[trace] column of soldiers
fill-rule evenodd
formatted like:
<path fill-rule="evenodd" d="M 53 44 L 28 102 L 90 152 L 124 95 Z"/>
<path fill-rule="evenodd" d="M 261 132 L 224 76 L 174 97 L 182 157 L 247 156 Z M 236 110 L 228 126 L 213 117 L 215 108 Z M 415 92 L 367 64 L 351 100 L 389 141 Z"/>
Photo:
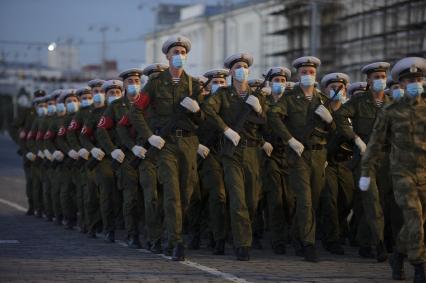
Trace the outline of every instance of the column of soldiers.
<path fill-rule="evenodd" d="M 185 64 L 192 45 L 185 36 L 175 36 L 166 41 L 161 49 L 169 64 L 152 64 L 143 70 L 132 69 L 122 72 L 117 79 L 107 80 L 94 79 L 81 89 L 58 89 L 49 94 L 40 89 L 34 93 L 33 106 L 15 120 L 12 135 L 20 147 L 27 179 L 28 215 L 37 215 L 71 230 L 75 227 L 93 239 L 103 231 L 105 242 L 115 242 L 115 230 L 125 228 L 129 248 L 143 248 L 170 256 L 176 261 L 185 260 L 185 248 L 198 249 L 206 238 L 215 255 L 225 255 L 227 242 L 231 245 L 238 260 L 249 260 L 251 248 L 261 249 L 264 231 L 270 231 L 270 243 L 275 254 L 286 254 L 288 246 L 293 246 L 296 254 L 311 262 L 319 262 L 317 239 L 331 254 L 344 255 L 346 244 L 359 247 L 359 255 L 364 258 L 376 258 L 378 262 L 386 261 L 389 253 L 393 280 L 405 279 L 404 260 L 407 256 L 415 271 L 414 282 L 425 282 L 424 267 L 425 256 L 424 229 L 426 197 L 426 105 L 424 88 L 426 71 L 426 59 L 418 57 L 408 57 L 400 60 L 392 68 L 387 62 L 375 62 L 361 68 L 367 81 L 351 83 L 347 74 L 337 72 L 326 74 L 317 82 L 321 60 L 310 55 L 293 60 L 294 74 L 286 67 L 272 67 L 265 71 L 263 80 L 248 80 L 253 57 L 246 53 L 233 54 L 224 61 L 224 67 L 205 72 L 204 79 L 191 77 L 185 70 Z M 141 78 L 144 74 L 149 80 L 142 86 Z"/>

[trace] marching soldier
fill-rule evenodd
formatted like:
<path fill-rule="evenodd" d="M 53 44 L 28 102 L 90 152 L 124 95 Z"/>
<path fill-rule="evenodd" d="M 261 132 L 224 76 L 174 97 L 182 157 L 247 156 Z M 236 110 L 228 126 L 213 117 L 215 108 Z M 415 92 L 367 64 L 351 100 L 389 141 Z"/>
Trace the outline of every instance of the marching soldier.
<path fill-rule="evenodd" d="M 263 190 L 265 194 L 268 212 L 270 219 L 271 240 L 274 253 L 279 254 L 285 254 L 290 228 L 291 219 L 293 215 L 293 211 L 295 206 L 295 198 L 288 186 L 288 167 L 286 153 L 285 154 L 286 143 L 278 136 L 274 134 L 268 123 L 268 127 L 265 139 L 272 144 L 273 148 L 272 154 L 269 156 L 265 154 L 264 161 L 262 168 Z M 267 78 L 269 82 L 271 90 L 271 95 L 267 97 L 267 101 L 269 109 L 273 108 L 288 92 L 286 85 L 287 81 L 291 78 L 291 72 L 288 68 L 282 67 L 273 67 L 268 70 L 269 77 Z"/>
<path fill-rule="evenodd" d="M 364 93 L 366 90 L 367 92 L 367 83 L 365 82 L 353 82 L 348 86 L 347 93 L 347 98 L 350 99 L 357 96 L 358 95 Z"/>
<path fill-rule="evenodd" d="M 305 260 L 313 262 L 319 261 L 315 245 L 315 229 L 316 225 L 315 214 L 318 207 L 320 194 L 324 184 L 324 168 L 326 160 L 326 138 L 328 131 L 333 126 L 333 118 L 329 111 L 324 105 L 328 98 L 315 88 L 317 69 L 321 62 L 317 57 L 307 56 L 293 60 L 293 67 L 297 69 L 297 73 L 299 80 L 299 85 L 295 86 L 291 93 L 283 97 L 269 112 L 270 125 L 276 135 L 289 145 L 287 156 L 289 171 L 289 184 L 296 197 L 295 225 L 296 239 L 301 243 L 301 250 L 296 252 L 303 253 Z"/>
<path fill-rule="evenodd" d="M 32 121 L 30 129 L 27 135 L 27 149 L 26 157 L 31 161 L 32 189 L 32 193 L 34 204 L 34 209 L 37 211 L 36 216 L 40 218 L 43 216 L 44 207 L 43 206 L 42 183 L 42 177 L 43 171 L 40 165 L 44 157 L 42 151 L 38 149 L 37 143 L 43 138 L 44 134 L 39 130 L 42 124 L 47 113 L 47 104 L 45 98 L 46 94 L 44 90 L 37 90 L 34 94 L 35 99 L 34 101 L 37 111 L 37 117 Z"/>
<path fill-rule="evenodd" d="M 390 103 L 390 99 L 383 93 L 386 86 L 386 73 L 390 65 L 385 62 L 376 62 L 363 67 L 361 71 L 367 75 L 368 90 L 362 94 L 356 96 L 342 106 L 336 113 L 336 118 L 338 130 L 344 137 L 354 142 L 360 154 L 355 154 L 354 159 L 357 159 L 364 154 L 373 126 L 375 120 L 382 107 Z M 392 187 L 389 181 L 388 166 L 385 156 L 389 154 L 389 145 L 382 149 L 380 161 L 376 165 L 371 184 L 372 188 L 365 192 L 360 192 L 356 191 L 354 202 L 354 206 L 362 205 L 358 212 L 364 214 L 360 216 L 358 232 L 360 244 L 359 254 L 363 257 L 374 257 L 371 248 L 371 244 L 376 247 L 376 260 L 380 262 L 387 260 L 387 256 L 383 241 L 384 241 L 384 217 L 380 199 Z M 354 175 L 355 182 L 359 181 L 360 171 L 360 164 L 356 164 Z M 350 118 L 352 125 L 348 122 Z"/>
<path fill-rule="evenodd" d="M 191 45 L 189 39 L 178 35 L 167 40 L 162 46 L 162 50 L 169 62 L 169 68 L 155 76 L 151 77 L 143 89 L 140 100 L 141 108 L 148 107 L 149 119 L 149 125 L 142 115 L 138 115 L 133 121 L 138 134 L 144 142 L 148 141 L 149 145 L 158 151 L 158 163 L 159 181 L 163 186 L 164 194 L 165 224 L 167 232 L 168 243 L 164 250 L 165 255 L 171 255 L 173 250 L 172 259 L 178 261 L 184 260 L 184 248 L 182 234 L 182 222 L 191 198 L 193 188 L 197 182 L 197 155 L 198 139 L 195 131 L 205 117 L 196 100 L 200 92 L 199 82 L 185 72 L 184 68 Z"/>
<path fill-rule="evenodd" d="M 408 259 L 414 267 L 414 282 L 425 282 L 424 265 L 426 258 L 424 239 L 424 226 L 426 206 L 426 105 L 423 85 L 426 74 L 426 59 L 417 57 L 408 57 L 397 62 L 392 69 L 392 78 L 399 83 L 404 90 L 405 96 L 398 102 L 385 107 L 376 120 L 367 148 L 362 160 L 362 171 L 359 185 L 361 190 L 372 190 L 370 184 L 374 179 L 375 164 L 380 160 L 383 146 L 390 142 L 391 146 L 390 158 L 391 162 L 390 171 L 392 178 L 393 188 L 396 201 L 403 213 L 404 223 L 399 235 L 397 248 L 391 258 L 392 276 L 395 280 L 405 280 L 404 263 L 404 254 L 408 254 Z"/>
<path fill-rule="evenodd" d="M 321 195 L 321 204 L 322 230 L 323 234 L 322 243 L 325 249 L 334 254 L 343 255 L 344 250 L 340 243 L 340 239 L 344 231 L 347 227 L 347 217 L 352 207 L 352 199 L 355 188 L 351 170 L 347 166 L 346 162 L 352 158 L 352 152 L 349 147 L 345 145 L 337 132 L 333 131 L 329 133 L 327 150 L 328 149 L 327 167 L 325 169 L 325 175 L 326 183 Z M 349 83 L 349 77 L 343 73 L 331 73 L 324 76 L 321 81 L 321 87 L 328 96 L 329 100 L 330 110 L 333 115 L 347 100 L 346 94 Z"/>
<path fill-rule="evenodd" d="M 257 207 L 260 191 L 260 157 L 258 149 L 261 145 L 270 155 L 272 148 L 270 143 L 264 141 L 260 131 L 266 120 L 266 110 L 265 98 L 262 94 L 253 92 L 248 85 L 249 68 L 253 62 L 253 57 L 247 53 L 233 54 L 225 60 L 224 64 L 230 71 L 233 85 L 221 88 L 207 100 L 203 107 L 206 112 L 209 121 L 224 134 L 222 153 L 222 159 L 226 189 L 229 194 L 231 225 L 236 256 L 238 260 L 249 260 L 249 250 L 252 244 L 252 223 Z"/>

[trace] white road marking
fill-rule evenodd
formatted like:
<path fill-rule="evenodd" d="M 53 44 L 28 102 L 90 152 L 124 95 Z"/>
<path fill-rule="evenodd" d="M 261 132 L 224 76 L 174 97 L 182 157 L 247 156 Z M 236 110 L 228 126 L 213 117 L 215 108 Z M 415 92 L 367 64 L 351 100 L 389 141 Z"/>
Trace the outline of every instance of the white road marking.
<path fill-rule="evenodd" d="M 198 269 L 205 272 L 222 278 L 228 281 L 238 283 L 251 283 L 251 282 L 239 277 L 229 273 L 223 272 L 217 269 L 206 266 L 189 260 L 179 261 L 178 263 Z M 27 209 L 13 202 L 0 198 L 0 203 L 2 203 L 18 210 L 19 211 L 25 212 Z M 142 253 L 147 253 L 161 257 L 166 259 L 171 260 L 171 257 L 160 254 L 152 254 L 150 251 L 143 249 L 136 250 Z M 128 247 L 126 243 L 122 241 L 116 240 L 117 244 L 124 247 Z M 1 245 L 1 239 L 0 242 Z"/>
<path fill-rule="evenodd" d="M 2 203 L 6 205 L 16 209 L 17 210 L 22 212 L 26 212 L 27 210 L 27 209 L 20 205 L 16 203 L 0 198 L 0 203 Z"/>

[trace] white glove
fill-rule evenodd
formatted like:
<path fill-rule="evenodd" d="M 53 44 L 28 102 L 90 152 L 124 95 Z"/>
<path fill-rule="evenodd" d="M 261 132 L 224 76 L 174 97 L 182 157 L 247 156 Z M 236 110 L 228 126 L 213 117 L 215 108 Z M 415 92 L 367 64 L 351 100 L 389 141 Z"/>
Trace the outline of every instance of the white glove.
<path fill-rule="evenodd" d="M 85 148 L 81 148 L 78 152 L 78 155 L 84 159 L 87 160 L 89 159 L 89 154 L 90 156 L 89 150 L 88 152 Z"/>
<path fill-rule="evenodd" d="M 64 154 L 60 151 L 56 150 L 55 152 L 54 150 L 53 157 L 53 158 L 57 160 L 58 161 L 62 161 L 64 158 Z"/>
<path fill-rule="evenodd" d="M 361 177 L 359 181 L 359 187 L 361 191 L 367 191 L 369 189 L 370 183 L 370 177 Z"/>
<path fill-rule="evenodd" d="M 359 149 L 360 150 L 360 154 L 363 155 L 365 152 L 367 147 L 366 145 L 361 138 L 357 136 L 354 140 L 354 141 L 356 145 Z"/>
<path fill-rule="evenodd" d="M 90 152 L 94 158 L 98 160 L 102 160 L 104 158 L 105 154 L 101 149 L 94 147 Z"/>
<path fill-rule="evenodd" d="M 239 134 L 230 128 L 227 128 L 224 133 L 227 138 L 235 145 L 233 146 L 237 146 L 241 138 Z"/>
<path fill-rule="evenodd" d="M 184 107 L 190 111 L 194 113 L 195 113 L 201 110 L 200 109 L 198 102 L 194 100 L 189 97 L 185 97 L 180 103 L 180 105 Z"/>
<path fill-rule="evenodd" d="M 326 123 L 330 124 L 333 120 L 333 118 L 328 109 L 323 105 L 319 105 L 315 111 L 315 113 L 321 117 Z"/>
<path fill-rule="evenodd" d="M 159 136 L 155 135 L 153 135 L 148 138 L 148 142 L 153 146 L 161 150 L 165 143 L 165 140 Z"/>
<path fill-rule="evenodd" d="M 294 138 L 292 137 L 288 142 L 289 146 L 301 157 L 304 150 L 304 145 Z"/>
<path fill-rule="evenodd" d="M 250 95 L 249 96 L 245 102 L 251 106 L 254 110 L 255 112 L 260 113 L 262 110 L 262 108 L 260 104 L 259 100 L 256 96 Z"/>
<path fill-rule="evenodd" d="M 42 159 L 46 158 L 45 157 L 42 151 L 40 149 L 37 154 L 37 156 L 41 158 Z"/>
<path fill-rule="evenodd" d="M 116 149 L 111 152 L 111 154 L 112 158 L 116 160 L 120 163 L 122 163 L 124 161 L 125 155 L 121 149 Z"/>
<path fill-rule="evenodd" d="M 36 157 L 36 155 L 35 155 L 31 152 L 29 152 L 25 155 L 27 159 L 31 161 L 35 161 Z"/>
<path fill-rule="evenodd" d="M 53 158 L 52 154 L 48 151 L 50 150 L 45 149 L 44 151 L 43 149 L 43 153 L 46 158 L 50 161 L 53 161 Z"/>
<path fill-rule="evenodd" d="M 69 151 L 68 154 L 69 157 L 75 160 L 78 160 L 79 159 L 79 155 L 77 151 L 76 153 L 76 151 L 72 149 L 72 150 Z"/>
<path fill-rule="evenodd" d="M 134 147 L 133 145 L 132 151 L 135 156 L 139 158 L 145 158 L 145 155 L 147 151 L 144 147 L 136 145 Z"/>
<path fill-rule="evenodd" d="M 197 153 L 204 159 L 207 157 L 210 151 L 209 148 L 201 144 L 198 145 Z"/>
<path fill-rule="evenodd" d="M 273 149 L 272 143 L 271 145 L 269 142 L 265 142 L 262 147 L 263 150 L 265 151 L 266 155 L 270 157 L 272 153 Z"/>

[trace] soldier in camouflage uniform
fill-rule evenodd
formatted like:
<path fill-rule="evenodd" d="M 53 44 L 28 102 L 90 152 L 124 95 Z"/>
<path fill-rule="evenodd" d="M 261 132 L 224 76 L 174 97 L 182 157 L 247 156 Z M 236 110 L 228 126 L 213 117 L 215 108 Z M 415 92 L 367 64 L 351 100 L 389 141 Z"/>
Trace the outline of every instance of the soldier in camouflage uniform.
<path fill-rule="evenodd" d="M 252 56 L 245 53 L 231 55 L 225 61 L 225 67 L 230 69 L 233 81 L 231 86 L 221 88 L 207 100 L 203 107 L 207 115 L 207 121 L 213 124 L 214 128 L 219 129 L 224 135 L 224 142 L 228 143 L 222 151 L 222 160 L 224 172 L 224 182 L 229 195 L 231 224 L 237 260 L 249 260 L 249 250 L 252 245 L 252 226 L 260 194 L 260 162 L 259 147 L 263 147 L 266 152 L 272 152 L 272 147 L 270 143 L 264 141 L 261 134 L 261 130 L 266 120 L 266 110 L 265 99 L 261 92 L 253 92 L 248 85 L 248 76 L 249 68 L 253 62 Z"/>
<path fill-rule="evenodd" d="M 289 169 L 289 184 L 296 197 L 296 207 L 294 224 L 296 233 L 295 237 L 299 242 L 301 246 L 297 253 L 304 256 L 305 260 L 318 263 L 319 260 L 315 246 L 316 221 L 315 216 L 319 203 L 319 197 L 324 185 L 324 170 L 326 159 L 326 136 L 328 131 L 333 128 L 334 122 L 329 110 L 324 105 L 328 99 L 325 95 L 315 88 L 317 69 L 321 62 L 317 57 L 307 56 L 296 59 L 292 64 L 297 70 L 300 83 L 287 95 L 272 107 L 268 117 L 270 125 L 276 135 L 288 144 L 287 158 Z"/>
<path fill-rule="evenodd" d="M 415 269 L 414 282 L 425 282 L 424 264 L 426 257 L 423 226 L 425 221 L 426 201 L 426 101 L 423 85 L 426 73 L 426 59 L 418 57 L 407 57 L 397 62 L 391 72 L 393 79 L 399 82 L 405 93 L 404 97 L 398 102 L 385 107 L 376 120 L 367 148 L 362 160 L 362 171 L 359 186 L 363 191 L 372 189 L 370 184 L 373 180 L 374 168 L 384 145 L 390 142 L 391 146 L 390 158 L 391 162 L 390 171 L 392 178 L 393 188 L 396 201 L 403 213 L 404 223 L 397 242 L 397 248 L 391 258 L 392 276 L 395 280 L 405 280 L 404 263 L 404 254 L 408 254 L 408 259 Z"/>
<path fill-rule="evenodd" d="M 359 156 L 364 154 L 372 129 L 375 120 L 382 107 L 390 103 L 389 97 L 385 96 L 384 91 L 386 84 L 386 73 L 390 65 L 385 62 L 376 62 L 362 67 L 362 72 L 367 75 L 368 90 L 364 93 L 352 98 L 339 109 L 336 113 L 336 121 L 338 130 L 346 139 L 351 140 L 355 143 L 358 153 L 355 154 L 354 159 L 358 159 Z M 371 247 L 372 245 L 376 247 L 376 260 L 380 262 L 387 260 L 387 256 L 383 241 L 384 239 L 384 217 L 381 202 L 382 197 L 392 188 L 389 179 L 389 163 L 386 162 L 386 157 L 389 153 L 389 146 L 384 146 L 381 153 L 381 158 L 377 160 L 376 168 L 373 180 L 371 183 L 372 188 L 365 192 L 355 191 L 354 200 L 354 206 L 358 208 L 354 211 L 362 214 L 357 215 L 360 220 L 358 231 L 358 236 L 360 247 L 359 252 L 360 256 L 369 258 L 374 257 Z M 359 179 L 360 171 L 360 164 L 355 164 L 354 177 L 355 183 Z M 352 120 L 352 125 L 348 122 Z"/>
<path fill-rule="evenodd" d="M 37 212 L 37 217 L 42 217 L 44 210 L 43 204 L 42 183 L 42 179 L 43 171 L 40 165 L 44 157 L 42 152 L 37 145 L 43 140 L 44 134 L 40 131 L 41 125 L 42 125 L 47 114 L 47 104 L 45 98 L 46 94 L 43 90 L 39 90 L 35 92 L 34 96 L 37 97 L 34 102 L 35 102 L 37 111 L 37 117 L 32 121 L 30 129 L 27 135 L 27 149 L 26 157 L 31 161 L 32 189 L 32 193 L 34 204 L 34 208 Z"/>

